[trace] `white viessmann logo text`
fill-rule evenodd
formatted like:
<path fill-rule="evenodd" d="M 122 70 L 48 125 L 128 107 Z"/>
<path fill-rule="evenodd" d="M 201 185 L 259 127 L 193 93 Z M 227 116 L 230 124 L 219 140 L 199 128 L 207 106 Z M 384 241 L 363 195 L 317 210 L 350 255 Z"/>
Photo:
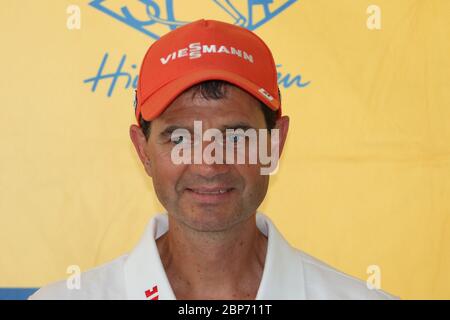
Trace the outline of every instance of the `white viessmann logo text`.
<path fill-rule="evenodd" d="M 203 53 L 213 54 L 222 53 L 224 54 L 235 55 L 238 57 L 250 62 L 250 63 L 254 63 L 253 56 L 245 51 L 232 47 L 228 47 L 224 45 L 208 44 L 202 44 L 199 42 L 194 43 L 190 43 L 187 48 L 183 48 L 178 50 L 171 53 L 165 57 L 160 58 L 161 63 L 165 65 L 169 62 L 176 59 L 186 57 L 190 59 L 196 59 L 201 57 Z"/>

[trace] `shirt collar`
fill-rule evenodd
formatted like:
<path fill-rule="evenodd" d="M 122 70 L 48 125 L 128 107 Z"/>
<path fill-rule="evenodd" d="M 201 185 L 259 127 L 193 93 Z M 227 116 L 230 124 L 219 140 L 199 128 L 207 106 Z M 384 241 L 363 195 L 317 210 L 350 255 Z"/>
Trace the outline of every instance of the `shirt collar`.
<path fill-rule="evenodd" d="M 127 297 L 134 300 L 149 300 L 153 299 L 168 300 L 176 299 L 162 264 L 156 244 L 156 240 L 168 230 L 168 214 L 160 214 L 153 217 L 146 228 L 145 232 L 138 244 L 130 253 L 124 266 Z M 257 213 L 256 220 L 257 228 L 268 237 L 268 244 L 263 274 L 256 298 L 258 300 L 285 299 L 305 299 L 304 274 L 300 257 L 279 232 L 269 218 L 261 213 Z"/>

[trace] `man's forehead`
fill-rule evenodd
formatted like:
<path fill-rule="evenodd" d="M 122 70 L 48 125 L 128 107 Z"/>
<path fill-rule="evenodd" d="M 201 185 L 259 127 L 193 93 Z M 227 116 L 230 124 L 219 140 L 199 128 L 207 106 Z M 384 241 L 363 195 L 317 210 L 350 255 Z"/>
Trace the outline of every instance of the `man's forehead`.
<path fill-rule="evenodd" d="M 158 118 L 162 122 L 186 121 L 201 120 L 214 120 L 218 122 L 222 120 L 226 122 L 246 121 L 251 122 L 258 121 L 262 113 L 256 110 L 262 107 L 258 100 L 244 91 L 230 85 L 224 96 L 220 98 L 205 97 L 197 91 L 190 89 L 179 95 L 166 109 Z"/>

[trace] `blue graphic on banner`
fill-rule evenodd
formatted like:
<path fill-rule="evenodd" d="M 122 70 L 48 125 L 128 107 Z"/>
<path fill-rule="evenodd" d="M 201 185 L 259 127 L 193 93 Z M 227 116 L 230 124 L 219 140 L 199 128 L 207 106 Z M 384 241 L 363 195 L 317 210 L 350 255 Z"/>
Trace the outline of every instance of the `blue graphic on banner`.
<path fill-rule="evenodd" d="M 175 16 L 174 0 L 162 0 L 158 1 L 150 0 L 135 0 L 130 7 L 131 0 L 92 0 L 89 5 L 117 20 L 139 31 L 156 40 L 162 35 L 183 25 L 190 22 L 178 19 Z M 225 0 L 202 0 L 206 2 L 212 1 L 217 9 L 226 13 L 230 20 L 228 22 L 244 27 L 250 30 L 254 30 L 263 25 L 281 13 L 298 0 L 294 0 L 276 1 L 281 4 L 277 7 L 273 7 L 273 0 L 241 0 L 240 3 L 246 5 L 246 12 L 238 9 L 236 5 L 239 1 Z M 263 17 L 259 19 L 255 19 L 254 15 L 255 9 L 262 9 Z M 118 11 L 117 7 L 117 3 L 123 4 Z M 140 19 L 144 13 L 146 16 L 145 20 Z M 198 0 L 195 2 L 201 4 L 202 1 Z M 161 25 L 166 29 L 162 31 Z"/>
<path fill-rule="evenodd" d="M 100 0 L 92 0 L 89 5 L 115 19 L 139 31 L 156 40 L 166 33 L 191 21 L 177 19 L 173 0 Z M 277 7 L 275 7 L 272 0 L 197 0 L 196 4 L 202 2 L 212 2 L 219 11 L 225 12 L 230 19 L 228 22 L 244 27 L 250 30 L 254 30 L 266 23 L 294 4 L 297 0 L 284 0 L 277 1 Z M 109 60 L 109 54 L 105 53 L 96 74 L 84 80 L 85 84 L 92 84 L 91 91 L 95 93 L 100 83 L 110 83 L 106 94 L 110 98 L 119 84 L 126 89 L 137 89 L 138 71 L 136 64 L 126 65 L 127 56 L 123 55 L 115 68 Z M 308 86 L 311 81 L 303 82 L 301 74 L 293 75 L 282 70 L 282 65 L 278 63 L 277 67 L 278 85 L 285 88 L 295 87 L 300 88 Z M 258 7 L 263 14 L 262 18 L 255 19 L 254 12 Z M 246 7 L 246 12 L 241 8 Z"/>
<path fill-rule="evenodd" d="M 108 98 L 112 96 L 118 84 L 119 79 L 120 81 L 120 85 L 127 89 L 136 89 L 138 80 L 138 70 L 136 64 L 131 64 L 129 68 L 126 64 L 127 55 L 123 54 L 116 68 L 105 68 L 109 58 L 109 54 L 105 53 L 102 59 L 96 74 L 93 76 L 84 80 L 83 83 L 92 84 L 91 91 L 95 93 L 100 83 L 109 83 L 107 94 Z M 280 70 L 283 66 L 280 64 L 276 64 L 277 70 L 278 83 L 280 87 L 289 88 L 293 86 L 298 88 L 302 88 L 309 85 L 311 81 L 302 82 L 302 76 L 299 74 L 293 76 L 289 73 L 284 73 Z"/>

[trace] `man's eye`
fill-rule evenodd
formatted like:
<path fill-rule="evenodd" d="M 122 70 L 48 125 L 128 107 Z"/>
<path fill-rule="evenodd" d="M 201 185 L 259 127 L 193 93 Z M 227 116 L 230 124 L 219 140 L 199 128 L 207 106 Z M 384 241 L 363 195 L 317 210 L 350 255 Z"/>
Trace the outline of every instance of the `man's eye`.
<path fill-rule="evenodd" d="M 175 144 L 179 144 L 183 142 L 184 140 L 185 142 L 185 137 L 181 136 L 173 136 L 172 138 L 171 136 L 171 141 Z"/>
<path fill-rule="evenodd" d="M 238 142 L 242 139 L 242 136 L 237 134 L 230 134 L 229 136 L 228 134 L 228 138 L 227 136 L 229 142 L 233 143 L 237 143 Z"/>

